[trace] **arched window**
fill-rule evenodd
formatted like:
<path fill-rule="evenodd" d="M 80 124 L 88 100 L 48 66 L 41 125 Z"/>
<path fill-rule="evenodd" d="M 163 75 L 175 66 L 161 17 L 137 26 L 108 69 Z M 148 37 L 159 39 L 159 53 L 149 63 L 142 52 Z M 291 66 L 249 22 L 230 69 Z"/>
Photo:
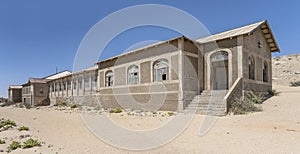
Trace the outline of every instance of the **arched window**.
<path fill-rule="evenodd" d="M 265 61 L 263 65 L 263 82 L 268 82 L 268 65 L 266 61 Z"/>
<path fill-rule="evenodd" d="M 132 65 L 134 66 L 130 66 L 128 69 L 128 73 L 127 71 L 128 77 L 128 84 L 138 84 L 139 82 L 139 67 L 135 65 Z"/>
<path fill-rule="evenodd" d="M 105 86 L 108 87 L 113 86 L 113 72 L 111 71 L 107 71 L 105 75 Z"/>
<path fill-rule="evenodd" d="M 217 52 L 212 55 L 211 56 L 211 62 L 223 61 L 228 60 L 228 53 L 224 51 L 220 51 L 218 52 Z"/>
<path fill-rule="evenodd" d="M 162 60 L 158 60 L 154 62 L 153 67 L 153 77 L 154 81 L 159 81 L 168 80 L 169 76 L 168 61 L 164 59 L 160 59 Z"/>
<path fill-rule="evenodd" d="M 250 56 L 248 60 L 249 66 L 249 79 L 250 79 L 254 80 L 255 78 L 255 61 L 253 57 L 254 56 Z"/>

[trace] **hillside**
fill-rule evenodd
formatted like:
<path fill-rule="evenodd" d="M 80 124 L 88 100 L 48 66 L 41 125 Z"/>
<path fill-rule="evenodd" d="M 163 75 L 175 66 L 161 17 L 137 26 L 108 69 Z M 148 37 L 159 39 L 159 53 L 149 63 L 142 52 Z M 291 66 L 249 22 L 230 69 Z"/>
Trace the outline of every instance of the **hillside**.
<path fill-rule="evenodd" d="M 284 85 L 290 85 L 290 82 L 300 81 L 300 54 L 295 54 L 293 55 L 287 55 L 278 57 L 274 57 L 272 60 L 272 67 L 273 77 L 272 75 L 273 80 L 273 84 Z"/>

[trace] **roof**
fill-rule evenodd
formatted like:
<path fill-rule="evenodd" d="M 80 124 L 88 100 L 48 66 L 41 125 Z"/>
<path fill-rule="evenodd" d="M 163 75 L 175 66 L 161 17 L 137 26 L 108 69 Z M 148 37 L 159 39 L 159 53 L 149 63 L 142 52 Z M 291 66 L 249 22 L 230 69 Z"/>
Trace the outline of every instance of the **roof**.
<path fill-rule="evenodd" d="M 280 52 L 279 48 L 277 44 L 273 34 L 267 21 L 268 20 L 263 20 L 265 21 L 262 21 L 248 25 L 230 30 L 216 34 L 206 37 L 195 40 L 200 43 L 206 43 L 224 39 L 228 38 L 232 38 L 237 36 L 246 34 L 250 34 L 256 30 L 256 29 L 261 28 L 262 32 L 263 32 L 266 39 L 269 44 L 270 48 L 272 52 Z"/>
<path fill-rule="evenodd" d="M 22 89 L 22 86 L 20 85 L 11 85 L 10 84 L 9 89 Z"/>
<path fill-rule="evenodd" d="M 59 79 L 65 77 L 67 77 L 78 74 L 85 72 L 94 71 L 98 69 L 98 66 L 94 66 L 86 69 L 71 73 L 67 74 L 66 75 L 55 78 L 56 79 L 47 80 L 47 82 Z"/>
<path fill-rule="evenodd" d="M 47 83 L 48 80 L 49 82 L 49 79 L 39 78 L 29 78 L 29 81 L 27 82 L 32 83 Z"/>
<path fill-rule="evenodd" d="M 79 74 L 85 72 L 93 71 L 98 69 L 98 66 L 97 65 L 86 69 L 85 69 L 75 72 L 69 75 L 74 75 Z"/>
<path fill-rule="evenodd" d="M 71 74 L 71 72 L 66 70 L 64 71 L 60 71 L 62 72 L 57 73 L 44 77 L 44 79 L 47 79 L 52 80 L 60 78 Z"/>
<path fill-rule="evenodd" d="M 137 52 L 141 50 L 146 50 L 148 48 L 155 47 L 162 44 L 167 43 L 171 41 L 176 40 L 181 38 L 190 39 L 184 36 L 178 36 L 180 37 L 173 38 L 169 40 L 161 41 L 160 41 L 156 43 L 152 44 L 136 49 L 133 50 L 122 54 L 120 54 L 116 56 L 106 59 L 100 61 L 95 64 L 97 64 L 107 61 L 108 61 L 124 56 Z"/>

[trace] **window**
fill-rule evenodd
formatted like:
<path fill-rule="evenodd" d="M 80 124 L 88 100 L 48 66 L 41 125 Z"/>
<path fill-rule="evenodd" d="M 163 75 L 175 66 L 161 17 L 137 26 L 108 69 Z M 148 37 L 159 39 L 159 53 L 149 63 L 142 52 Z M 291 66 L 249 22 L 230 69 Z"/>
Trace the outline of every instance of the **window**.
<path fill-rule="evenodd" d="M 59 83 L 59 91 L 62 91 L 63 87 L 63 84 L 61 83 Z"/>
<path fill-rule="evenodd" d="M 92 78 L 92 89 L 95 90 L 97 86 L 97 82 L 98 74 L 97 72 L 94 72 Z"/>
<path fill-rule="evenodd" d="M 67 82 L 63 81 L 63 90 L 66 90 L 67 86 L 66 87 L 66 83 Z"/>
<path fill-rule="evenodd" d="M 268 82 L 268 65 L 266 61 L 265 61 L 263 65 L 263 82 Z"/>
<path fill-rule="evenodd" d="M 107 71 L 105 75 L 105 85 L 106 87 L 113 86 L 113 72 L 111 71 Z"/>
<path fill-rule="evenodd" d="M 249 79 L 255 80 L 253 79 L 255 79 L 255 62 L 253 56 L 250 56 L 248 60 L 249 66 Z"/>
<path fill-rule="evenodd" d="M 90 76 L 88 75 L 87 74 L 84 78 L 84 85 L 86 90 L 89 90 L 90 86 L 90 81 L 89 83 L 90 79 Z"/>
<path fill-rule="evenodd" d="M 71 81 L 72 80 L 68 79 L 67 83 L 68 87 L 67 85 L 69 91 L 70 89 L 71 91 Z"/>
<path fill-rule="evenodd" d="M 128 84 L 138 84 L 139 82 L 139 67 L 135 65 L 131 66 L 128 68 Z"/>
<path fill-rule="evenodd" d="M 51 85 L 52 89 L 51 87 L 52 92 L 54 92 L 55 86 L 54 84 Z"/>
<path fill-rule="evenodd" d="M 77 84 L 77 79 L 75 77 L 73 80 L 73 90 L 76 90 Z"/>
<path fill-rule="evenodd" d="M 59 92 L 59 83 L 56 83 L 55 89 L 57 93 L 58 90 Z"/>
<path fill-rule="evenodd" d="M 158 60 L 154 62 L 153 67 L 153 77 L 154 81 L 159 81 L 168 80 L 169 76 L 169 72 L 168 67 L 169 69 L 168 65 L 168 61 L 164 59 L 160 59 L 162 60 Z"/>
<path fill-rule="evenodd" d="M 78 79 L 79 89 L 82 89 L 82 77 L 79 77 Z"/>
<path fill-rule="evenodd" d="M 228 60 L 228 53 L 224 51 L 220 51 L 215 53 L 211 56 L 211 62 L 215 62 Z"/>

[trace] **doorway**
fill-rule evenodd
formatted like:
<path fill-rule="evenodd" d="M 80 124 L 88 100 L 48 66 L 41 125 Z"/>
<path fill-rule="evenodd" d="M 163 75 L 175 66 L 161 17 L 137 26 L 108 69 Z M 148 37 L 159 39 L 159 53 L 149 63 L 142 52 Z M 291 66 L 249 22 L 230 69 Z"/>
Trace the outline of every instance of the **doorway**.
<path fill-rule="evenodd" d="M 227 90 L 228 88 L 228 56 L 227 52 L 222 51 L 216 53 L 211 56 L 211 84 L 212 84 L 211 86 L 213 90 Z"/>

